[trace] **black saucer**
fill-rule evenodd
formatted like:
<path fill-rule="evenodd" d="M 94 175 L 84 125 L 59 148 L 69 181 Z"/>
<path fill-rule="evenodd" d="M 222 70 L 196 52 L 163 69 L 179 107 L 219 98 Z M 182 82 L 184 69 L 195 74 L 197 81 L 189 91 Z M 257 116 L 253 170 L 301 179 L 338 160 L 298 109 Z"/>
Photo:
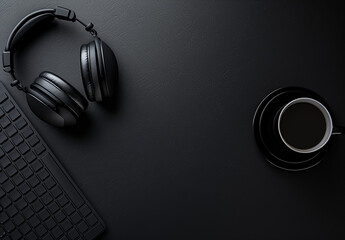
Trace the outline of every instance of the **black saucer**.
<path fill-rule="evenodd" d="M 312 153 L 296 153 L 284 145 L 274 128 L 275 120 L 280 109 L 286 104 L 294 99 L 304 97 L 312 98 L 320 102 L 327 107 L 323 99 L 315 93 L 307 89 L 296 87 L 289 87 L 287 88 L 282 88 L 274 91 L 267 96 L 259 105 L 255 113 L 253 121 L 253 127 L 257 144 L 258 144 L 266 159 L 273 165 L 282 169 L 294 171 L 304 170 L 312 167 L 318 164 L 321 160 L 324 154 L 328 144 L 320 150 Z"/>

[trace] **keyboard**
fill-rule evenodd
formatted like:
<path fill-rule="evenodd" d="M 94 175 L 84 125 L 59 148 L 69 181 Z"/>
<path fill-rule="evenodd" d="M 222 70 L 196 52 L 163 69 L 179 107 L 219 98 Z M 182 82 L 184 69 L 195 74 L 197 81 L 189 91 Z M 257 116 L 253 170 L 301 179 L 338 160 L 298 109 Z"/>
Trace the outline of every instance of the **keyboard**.
<path fill-rule="evenodd" d="M 74 240 L 78 239 L 93 240 L 105 230 L 105 225 L 99 216 L 86 199 L 59 162 L 17 105 L 4 86 L 0 82 L 0 240 L 50 240 L 54 239 L 65 240 Z"/>

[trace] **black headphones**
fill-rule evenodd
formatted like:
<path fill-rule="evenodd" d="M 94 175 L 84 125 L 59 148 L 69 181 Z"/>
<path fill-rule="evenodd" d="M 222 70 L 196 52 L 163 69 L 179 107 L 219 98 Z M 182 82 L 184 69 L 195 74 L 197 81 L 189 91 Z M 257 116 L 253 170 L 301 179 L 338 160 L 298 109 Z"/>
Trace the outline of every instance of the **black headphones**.
<path fill-rule="evenodd" d="M 118 75 L 117 61 L 115 55 L 108 45 L 103 42 L 97 35 L 92 23 L 86 24 L 78 19 L 74 11 L 62 7 L 58 7 L 54 9 L 45 9 L 36 11 L 23 18 L 14 28 L 9 37 L 4 51 L 2 55 L 4 71 L 10 74 L 12 78 L 11 86 L 15 86 L 20 90 L 25 92 L 29 106 L 34 113 L 41 119 L 46 122 L 58 127 L 69 126 L 76 124 L 82 113 L 87 109 L 88 103 L 84 96 L 65 80 L 58 76 L 50 72 L 42 72 L 28 88 L 23 86 L 20 81 L 16 78 L 14 72 L 13 57 L 15 51 L 13 45 L 22 35 L 34 26 L 38 24 L 55 18 L 74 22 L 76 21 L 84 26 L 86 30 L 95 38 L 90 43 L 82 45 L 80 49 L 80 62 L 81 74 L 86 95 L 89 100 L 100 102 L 107 98 L 113 97 Z"/>

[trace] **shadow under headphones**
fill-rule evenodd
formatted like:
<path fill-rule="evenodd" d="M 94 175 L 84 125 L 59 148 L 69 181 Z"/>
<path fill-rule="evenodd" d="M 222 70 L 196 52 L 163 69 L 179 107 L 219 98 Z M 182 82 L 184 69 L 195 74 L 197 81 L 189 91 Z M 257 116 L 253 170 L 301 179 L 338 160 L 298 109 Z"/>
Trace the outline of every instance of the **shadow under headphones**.
<path fill-rule="evenodd" d="M 13 59 L 15 50 L 13 49 L 14 42 L 22 36 L 29 30 L 40 23 L 57 18 L 63 20 L 81 23 L 94 38 L 90 43 L 82 45 L 80 49 L 80 62 L 81 74 L 86 95 L 89 101 L 101 102 L 106 98 L 111 98 L 115 93 L 115 89 L 118 76 L 118 72 L 117 63 L 115 55 L 108 45 L 103 42 L 97 35 L 92 23 L 86 24 L 78 19 L 74 11 L 62 7 L 58 7 L 54 9 L 44 9 L 33 12 L 22 19 L 15 27 L 12 31 L 9 37 L 4 51 L 2 55 L 4 71 L 10 74 L 12 78 L 11 87 L 15 86 L 20 90 L 26 93 L 28 105 L 31 109 L 41 120 L 58 127 L 71 126 L 76 124 L 81 115 L 88 108 L 88 102 L 82 94 L 66 81 L 60 77 L 50 72 L 42 72 L 28 88 L 23 86 L 19 80 L 15 78 Z"/>

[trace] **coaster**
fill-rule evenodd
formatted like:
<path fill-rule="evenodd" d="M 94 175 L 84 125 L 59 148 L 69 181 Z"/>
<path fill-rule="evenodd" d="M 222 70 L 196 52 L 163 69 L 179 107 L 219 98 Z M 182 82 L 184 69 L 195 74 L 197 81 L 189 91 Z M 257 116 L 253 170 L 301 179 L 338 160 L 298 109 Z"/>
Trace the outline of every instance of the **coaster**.
<path fill-rule="evenodd" d="M 279 168 L 292 171 L 298 171 L 310 168 L 318 164 L 322 159 L 328 144 L 320 150 L 312 153 L 297 153 L 286 147 L 275 130 L 274 125 L 279 112 L 285 105 L 294 99 L 304 97 L 312 98 L 320 102 L 329 109 L 322 98 L 315 93 L 307 89 L 296 87 L 289 87 L 278 89 L 269 94 L 259 105 L 255 113 L 253 121 L 253 128 L 256 140 L 259 147 L 268 162 Z"/>

